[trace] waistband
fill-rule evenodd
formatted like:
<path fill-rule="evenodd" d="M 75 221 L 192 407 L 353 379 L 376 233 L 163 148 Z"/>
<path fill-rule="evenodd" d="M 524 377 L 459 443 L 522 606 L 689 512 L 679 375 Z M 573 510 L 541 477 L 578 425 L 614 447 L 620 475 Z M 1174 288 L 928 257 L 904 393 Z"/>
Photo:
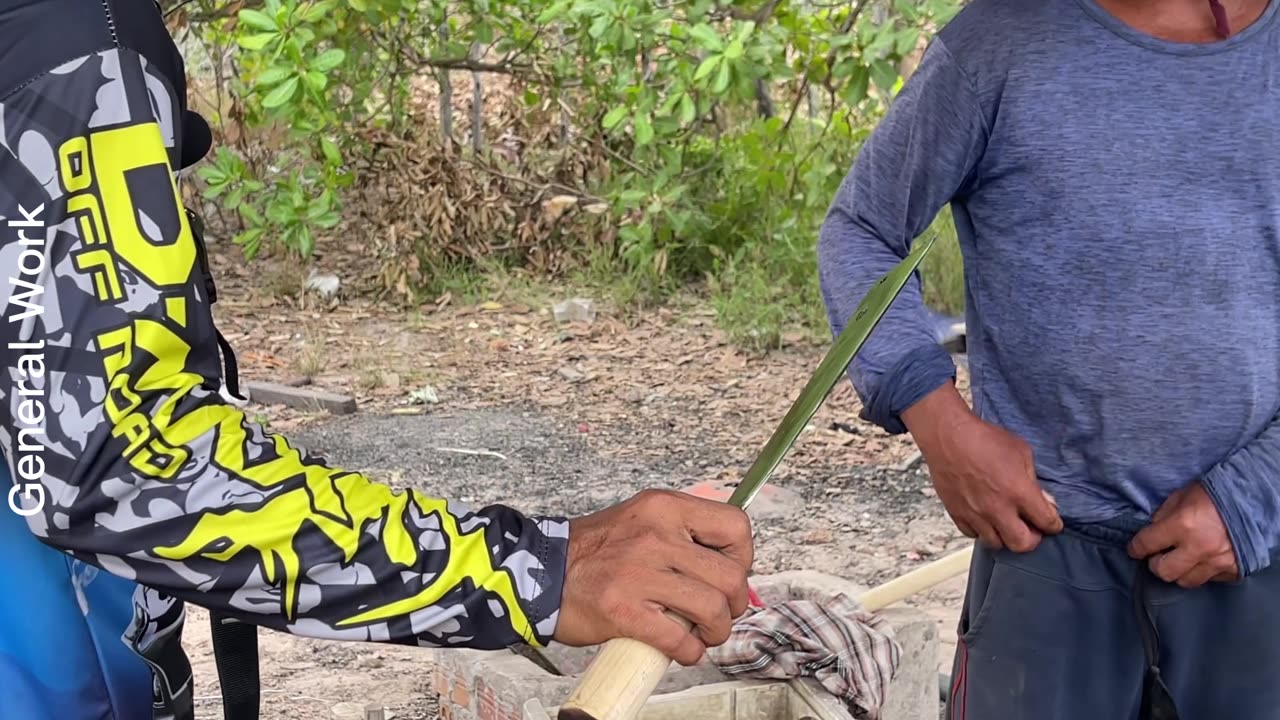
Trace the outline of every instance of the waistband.
<path fill-rule="evenodd" d="M 1137 532 L 1147 525 L 1149 521 L 1130 516 L 1120 516 L 1103 521 L 1081 522 L 1064 519 L 1064 531 L 1106 545 L 1116 547 L 1125 547 Z"/>

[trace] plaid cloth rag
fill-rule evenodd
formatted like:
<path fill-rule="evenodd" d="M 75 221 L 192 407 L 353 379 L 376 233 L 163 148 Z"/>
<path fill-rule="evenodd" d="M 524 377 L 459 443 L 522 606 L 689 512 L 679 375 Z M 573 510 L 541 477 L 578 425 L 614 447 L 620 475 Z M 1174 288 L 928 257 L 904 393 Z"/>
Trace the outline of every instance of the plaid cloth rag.
<path fill-rule="evenodd" d="M 844 700 L 856 717 L 878 720 L 886 693 L 900 661 L 901 650 L 887 621 L 863 609 L 857 601 L 841 594 L 826 604 L 809 601 L 788 601 L 762 609 L 752 609 L 734 625 L 728 641 L 708 650 L 708 657 L 724 674 L 757 679 L 787 679 L 812 675 L 827 691 Z"/>

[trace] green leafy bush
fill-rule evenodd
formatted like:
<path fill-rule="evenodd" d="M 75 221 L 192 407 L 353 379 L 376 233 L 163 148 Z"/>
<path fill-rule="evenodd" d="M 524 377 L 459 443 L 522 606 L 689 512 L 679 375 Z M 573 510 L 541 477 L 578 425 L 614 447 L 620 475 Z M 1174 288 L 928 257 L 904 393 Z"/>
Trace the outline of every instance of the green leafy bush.
<path fill-rule="evenodd" d="M 212 0 L 193 0 L 173 22 L 190 28 L 215 58 L 216 95 L 230 97 L 230 109 L 215 120 L 227 137 L 201 174 L 205 199 L 233 215 L 236 240 L 251 257 L 265 246 L 307 257 L 320 238 L 339 231 L 351 205 L 370 202 L 371 188 L 387 185 L 386 178 L 369 177 L 367 158 L 385 150 L 382 139 L 432 135 L 414 147 L 438 171 L 470 177 L 467 183 L 440 183 L 440 212 L 424 219 L 391 202 L 378 222 L 411 229 L 409 246 L 395 246 L 386 263 L 432 267 L 483 256 L 495 246 L 521 248 L 503 260 L 566 269 L 545 259 L 568 244 L 591 245 L 572 255 L 606 264 L 641 292 L 655 297 L 695 282 L 710 288 L 724 325 L 741 341 L 769 347 L 794 329 L 813 329 L 820 319 L 813 245 L 826 208 L 865 134 L 879 120 L 928 34 L 957 10 L 961 0 L 887 0 L 722 2 L 714 0 L 267 0 L 233 5 L 230 14 Z M 512 222 L 454 222 L 474 205 L 477 192 L 509 196 L 509 206 L 493 211 Z M 515 245 L 482 235 L 498 231 L 520 237 Z M 556 207 L 541 218 L 527 214 L 529 206 Z M 470 77 L 471 94 L 453 87 Z M 427 270 L 411 283 L 432 283 Z M 405 167 L 389 172 L 424 178 Z"/>

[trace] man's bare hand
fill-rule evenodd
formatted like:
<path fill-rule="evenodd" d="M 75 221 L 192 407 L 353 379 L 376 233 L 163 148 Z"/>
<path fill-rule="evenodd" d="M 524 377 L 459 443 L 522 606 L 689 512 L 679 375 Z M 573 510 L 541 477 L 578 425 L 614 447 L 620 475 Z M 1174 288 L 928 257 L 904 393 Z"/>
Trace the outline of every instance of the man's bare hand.
<path fill-rule="evenodd" d="M 753 560 L 751 525 L 744 511 L 732 506 L 675 492 L 645 491 L 623 503 L 570 521 L 568 564 L 555 640 L 573 646 L 596 644 L 618 637 L 630 637 L 656 648 L 683 665 L 693 665 L 701 659 L 707 647 L 727 641 L 732 621 L 744 613 L 748 603 L 747 576 Z M 664 614 L 667 609 L 695 624 L 689 632 Z"/>
<path fill-rule="evenodd" d="M 993 549 L 1007 548 L 1016 552 L 1027 552 L 1034 549 L 1045 534 L 1057 534 L 1064 527 L 1052 498 L 1039 487 L 1031 449 L 1026 442 L 1001 428 L 983 421 L 974 414 L 952 385 L 948 384 L 932 393 L 903 413 L 903 419 L 920 449 L 929 468 L 938 497 L 961 532 L 970 537 L 976 537 Z"/>
<path fill-rule="evenodd" d="M 1170 495 L 1153 516 L 1152 523 L 1136 534 L 1130 543 L 1129 554 L 1136 559 L 1146 559 L 1153 574 L 1165 581 L 1187 588 L 1197 587 L 1211 581 L 1233 581 L 1239 578 L 1239 569 L 1227 529 L 1211 498 L 1201 483 L 1197 482 Z"/>

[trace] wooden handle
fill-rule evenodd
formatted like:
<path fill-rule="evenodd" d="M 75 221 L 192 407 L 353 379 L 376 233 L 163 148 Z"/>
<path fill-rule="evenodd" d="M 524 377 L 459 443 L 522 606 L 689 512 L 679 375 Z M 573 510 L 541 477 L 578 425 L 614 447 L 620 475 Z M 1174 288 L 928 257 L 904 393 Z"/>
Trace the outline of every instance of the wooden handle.
<path fill-rule="evenodd" d="M 648 645 L 629 638 L 618 638 L 605 643 L 582 676 L 570 697 L 559 708 L 556 720 L 634 720 L 663 677 L 671 662 L 669 657 Z M 691 622 L 668 611 L 666 615 L 687 630 L 693 626 Z"/>
<path fill-rule="evenodd" d="M 881 585 L 864 592 L 858 599 L 866 610 L 873 612 L 893 604 L 960 574 L 967 571 L 972 557 L 973 545 L 971 544 L 962 549 L 926 564 Z"/>
<path fill-rule="evenodd" d="M 583 675 L 567 701 L 560 706 L 556 720 L 635 720 L 663 677 L 671 661 L 666 655 L 643 643 L 622 637 L 605 643 Z M 970 546 L 938 559 L 863 593 L 858 599 L 865 609 L 874 612 L 968 570 L 974 547 Z M 692 624 L 677 615 L 666 613 L 688 629 Z"/>

